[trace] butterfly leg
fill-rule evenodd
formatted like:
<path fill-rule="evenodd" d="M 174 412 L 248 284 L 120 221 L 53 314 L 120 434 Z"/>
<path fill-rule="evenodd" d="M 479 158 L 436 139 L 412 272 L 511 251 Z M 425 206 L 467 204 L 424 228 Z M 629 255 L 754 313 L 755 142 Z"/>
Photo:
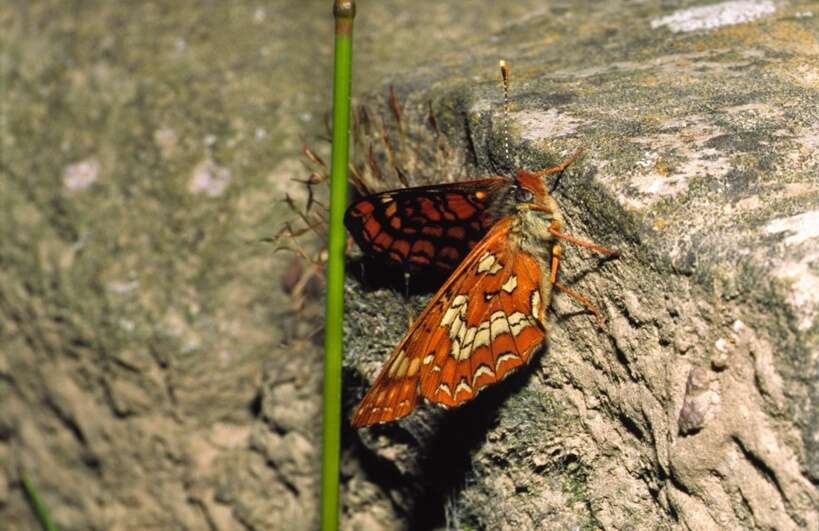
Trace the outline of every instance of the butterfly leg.
<path fill-rule="evenodd" d="M 595 305 L 584 296 L 559 283 L 554 283 L 554 287 L 558 290 L 564 293 L 594 314 L 596 318 L 598 327 L 603 330 L 604 319 L 602 315 Z"/>
<path fill-rule="evenodd" d="M 407 322 L 408 326 L 411 326 L 417 314 L 410 303 L 410 287 L 411 275 L 409 271 L 405 271 L 403 274 L 404 284 L 404 301 L 406 308 L 406 312 Z"/>
<path fill-rule="evenodd" d="M 594 251 L 612 258 L 617 258 L 621 254 L 618 250 L 609 249 L 594 243 L 578 239 L 572 236 L 563 233 L 559 231 L 559 225 L 554 223 L 547 229 L 554 237 L 574 244 Z"/>
<path fill-rule="evenodd" d="M 602 329 L 604 321 L 602 315 L 595 305 L 587 298 L 564 285 L 557 282 L 557 276 L 561 252 L 561 248 L 560 244 L 554 244 L 552 248 L 552 255 L 550 279 L 550 283 L 558 290 L 564 293 L 590 311 L 595 315 L 597 321 L 598 327 Z"/>

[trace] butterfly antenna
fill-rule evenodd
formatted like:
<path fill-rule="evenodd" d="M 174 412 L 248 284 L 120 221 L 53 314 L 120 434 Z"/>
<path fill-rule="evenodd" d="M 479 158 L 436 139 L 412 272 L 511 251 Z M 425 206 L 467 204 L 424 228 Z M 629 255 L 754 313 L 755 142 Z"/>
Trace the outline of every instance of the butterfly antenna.
<path fill-rule="evenodd" d="M 503 128 L 504 150 L 505 157 L 508 163 L 510 161 L 509 144 L 509 132 L 508 128 L 509 122 L 509 106 L 508 87 L 509 67 L 507 62 L 503 58 L 499 62 L 499 66 L 501 70 L 501 74 L 503 87 Z"/>

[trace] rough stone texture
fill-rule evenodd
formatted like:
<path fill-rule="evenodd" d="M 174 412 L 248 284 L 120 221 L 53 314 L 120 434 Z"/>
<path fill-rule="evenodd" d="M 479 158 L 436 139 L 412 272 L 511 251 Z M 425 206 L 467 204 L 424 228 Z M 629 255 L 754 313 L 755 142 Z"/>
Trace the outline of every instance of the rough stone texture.
<path fill-rule="evenodd" d="M 358 432 L 400 510 L 407 512 L 410 529 L 446 524 L 452 528 L 526 529 L 545 528 L 815 529 L 819 526 L 817 404 L 819 305 L 819 26 L 816 5 L 729 2 L 715 6 L 659 10 L 638 6 L 596 9 L 584 16 L 557 8 L 511 25 L 472 61 L 409 74 L 397 90 L 419 115 L 430 100 L 439 124 L 473 165 L 472 175 L 546 166 L 583 145 L 587 154 L 564 175 L 557 196 L 572 234 L 623 250 L 622 258 L 602 264 L 588 252 L 566 246 L 562 278 L 601 307 L 609 322 L 602 332 L 572 301 L 556 296 L 548 347 L 523 373 L 455 412 L 428 408 L 399 423 Z M 406 300 L 379 289 L 362 297 L 358 279 L 349 285 L 348 325 L 351 383 L 371 379 L 407 325 Z M 511 154 L 503 148 L 503 116 L 497 83 L 488 72 L 496 48 L 512 59 Z M 424 296 L 409 299 L 414 310 L 422 307 Z"/>
<path fill-rule="evenodd" d="M 518 2 L 503 5 L 448 2 L 359 2 L 356 37 L 358 91 L 393 83 L 406 107 L 405 123 L 417 124 L 400 145 L 413 184 L 544 165 L 583 144 L 588 152 L 564 177 L 558 196 L 572 233 L 623 249 L 622 259 L 602 265 L 586 252 L 567 248 L 563 278 L 591 297 L 610 319 L 603 333 L 572 303 L 557 297 L 548 349 L 526 369 L 466 407 L 445 414 L 427 408 L 398 425 L 345 433 L 343 469 L 344 529 L 500 528 L 816 528 L 817 436 L 817 176 L 819 56 L 816 3 L 729 2 L 717 6 Z M 316 526 L 321 345 L 321 279 L 311 264 L 277 253 L 262 241 L 296 218 L 279 200 L 285 192 L 303 200 L 304 188 L 288 179 L 308 174 L 295 154 L 323 131 L 331 40 L 319 37 L 332 26 L 323 3 L 294 4 L 156 2 L 131 4 L 18 1 L 0 6 L 0 113 L 0 522 L 13 529 L 37 526 L 20 486 L 21 474 L 34 482 L 61 529 L 311 529 Z M 348 286 L 347 412 L 411 318 L 401 290 L 375 285 L 354 265 Z M 513 63 L 511 155 L 504 151 L 500 100 L 494 66 L 501 55 Z M 428 100 L 449 139 L 435 138 L 422 124 Z M 300 239 L 305 254 L 318 257 L 321 240 Z M 410 297 L 416 312 L 425 296 Z"/>
<path fill-rule="evenodd" d="M 312 529 L 316 527 L 321 358 L 322 284 L 315 267 L 264 243 L 297 218 L 281 200 L 285 193 L 304 198 L 304 188 L 290 179 L 306 177 L 300 149 L 324 133 L 331 77 L 332 21 L 328 2 L 103 2 L 11 1 L 0 3 L 0 473 L 0 528 L 32 529 L 38 526 L 20 485 L 26 475 L 36 487 L 60 529 Z M 505 26 L 505 19 L 428 0 L 413 3 L 421 11 L 408 18 L 402 1 L 359 2 L 356 42 L 356 91 L 366 91 L 444 46 L 452 49 L 471 33 L 478 39 Z M 360 464 L 351 459 L 344 467 L 362 510 L 345 521 L 346 528 L 383 528 L 401 520 L 379 487 L 362 476 Z M 519 18 L 535 1 L 502 8 L 506 15 Z M 323 242 L 316 238 L 299 243 L 313 257 Z"/>

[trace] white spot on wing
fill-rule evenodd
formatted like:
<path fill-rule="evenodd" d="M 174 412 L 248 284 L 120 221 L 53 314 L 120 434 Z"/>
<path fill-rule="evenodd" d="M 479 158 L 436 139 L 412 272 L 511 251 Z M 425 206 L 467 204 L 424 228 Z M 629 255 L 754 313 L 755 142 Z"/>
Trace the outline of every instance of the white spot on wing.
<path fill-rule="evenodd" d="M 456 339 L 461 333 L 464 329 L 466 325 L 464 319 L 466 309 L 465 305 L 460 308 L 458 313 L 454 318 L 449 328 L 449 335 L 450 339 Z"/>
<path fill-rule="evenodd" d="M 466 305 L 468 301 L 468 296 L 460 294 L 454 298 L 442 319 L 440 325 L 446 327 L 450 327 L 455 321 L 459 314 L 465 314 L 466 309 Z"/>
<path fill-rule="evenodd" d="M 512 293 L 517 286 L 517 275 L 511 275 L 507 281 L 502 285 L 501 289 L 508 293 Z"/>
<path fill-rule="evenodd" d="M 520 357 L 513 353 L 506 353 L 498 357 L 498 358 L 495 365 L 496 372 L 499 367 L 500 367 L 502 363 L 515 359 L 520 359 L 518 358 Z"/>
<path fill-rule="evenodd" d="M 489 367 L 485 365 L 481 365 L 475 372 L 473 376 L 472 382 L 474 386 L 478 378 L 485 375 L 494 378 L 496 373 Z"/>
<path fill-rule="evenodd" d="M 466 315 L 468 298 L 464 295 L 458 295 L 452 302 L 441 321 L 441 326 L 449 326 L 449 336 L 451 340 L 449 354 L 458 361 L 463 361 L 469 358 L 475 350 L 483 346 L 488 346 L 496 338 L 504 334 L 510 334 L 517 337 L 525 328 L 536 325 L 536 317 L 517 311 L 508 315 L 502 310 L 498 310 L 492 313 L 487 320 L 483 321 L 476 326 L 468 326 L 466 322 Z M 534 289 L 529 297 L 535 316 L 539 316 L 541 300 L 539 290 Z M 516 276 L 512 275 L 504 284 L 502 289 L 511 293 L 517 286 Z M 424 365 L 432 362 L 431 355 L 424 359 Z M 391 366 L 391 371 L 401 372 L 397 366 L 394 370 Z M 485 255 L 493 260 L 493 256 Z"/>
<path fill-rule="evenodd" d="M 452 392 L 448 385 L 444 383 L 441 383 L 438 388 L 439 393 L 440 392 L 442 391 L 446 393 L 450 398 L 454 398 L 452 394 Z"/>
<path fill-rule="evenodd" d="M 404 350 L 401 350 L 392 363 L 389 368 L 388 375 L 393 378 L 395 377 L 401 364 L 406 359 Z"/>
<path fill-rule="evenodd" d="M 527 327 L 531 326 L 527 315 L 526 315 L 521 312 L 514 312 L 508 316 L 508 326 L 513 336 L 519 335 L 522 330 Z"/>
<path fill-rule="evenodd" d="M 454 396 L 457 397 L 459 392 L 464 391 L 468 394 L 472 394 L 472 390 L 471 386 L 467 383 L 465 379 L 461 379 L 457 386 L 456 387 L 455 391 Z"/>
<path fill-rule="evenodd" d="M 461 349 L 461 343 L 458 338 L 454 338 L 450 346 L 450 353 L 452 357 L 459 360 L 467 358 L 469 354 L 464 354 L 465 349 Z"/>
<path fill-rule="evenodd" d="M 470 352 L 471 354 L 471 349 L 475 339 L 478 327 L 469 327 L 465 335 L 463 343 L 465 345 L 470 345 Z"/>
<path fill-rule="evenodd" d="M 478 265 L 477 270 L 476 268 L 477 273 L 483 273 L 488 272 L 491 274 L 496 274 L 502 267 L 501 263 L 496 259 L 495 255 L 487 251 L 480 259 Z"/>
<path fill-rule="evenodd" d="M 395 377 L 400 378 L 405 377 L 409 366 L 409 361 L 407 357 L 402 353 L 401 362 L 396 371 Z"/>
<path fill-rule="evenodd" d="M 473 343 L 473 350 L 483 346 L 489 345 L 490 341 L 490 337 L 489 330 L 490 323 L 487 321 L 483 321 L 478 327 L 475 335 L 475 339 Z"/>
<path fill-rule="evenodd" d="M 538 289 L 534 289 L 530 297 L 531 311 L 533 316 L 539 320 L 541 311 L 540 313 L 541 298 L 540 293 Z"/>
<path fill-rule="evenodd" d="M 504 311 L 495 311 L 490 317 L 490 332 L 493 339 L 501 335 L 510 333 L 510 331 Z"/>

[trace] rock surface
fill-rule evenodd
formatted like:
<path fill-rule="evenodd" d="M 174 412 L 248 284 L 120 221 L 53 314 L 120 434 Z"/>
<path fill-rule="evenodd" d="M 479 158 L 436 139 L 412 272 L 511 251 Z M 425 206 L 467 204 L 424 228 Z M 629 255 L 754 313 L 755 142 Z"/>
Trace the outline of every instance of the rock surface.
<path fill-rule="evenodd" d="M 395 425 L 358 431 L 362 443 L 392 475 L 386 484 L 415 529 L 445 521 L 450 528 L 566 528 L 813 529 L 819 526 L 817 419 L 819 252 L 819 25 L 814 7 L 756 2 L 730 2 L 661 12 L 636 6 L 583 13 L 557 8 L 511 25 L 473 59 L 411 74 L 399 86 L 408 107 L 421 114 L 430 100 L 438 123 L 472 166 L 471 175 L 548 166 L 583 145 L 587 154 L 565 173 L 557 195 L 571 234 L 622 250 L 622 258 L 602 265 L 586 251 L 565 247 L 562 278 L 601 307 L 609 322 L 602 333 L 577 305 L 557 295 L 547 349 L 524 373 L 461 409 L 445 413 L 429 408 Z M 406 327 L 408 310 L 400 296 L 366 293 L 354 282 L 349 289 L 348 349 L 354 381 L 371 379 Z M 513 59 L 510 124 L 513 147 L 508 155 L 504 147 L 504 119 L 498 83 L 485 73 L 497 49 Z M 419 309 L 425 297 L 410 300 Z"/>
<path fill-rule="evenodd" d="M 530 1 L 499 8 L 467 2 L 359 2 L 356 35 L 358 93 L 392 83 L 403 103 L 407 137 L 395 136 L 409 180 L 417 184 L 549 164 L 582 144 L 587 154 L 565 174 L 557 195 L 571 233 L 622 249 L 622 259 L 601 264 L 586 251 L 566 248 L 563 279 L 591 298 L 609 319 L 602 333 L 572 302 L 557 297 L 548 347 L 529 367 L 464 408 L 444 413 L 428 407 L 397 425 L 345 433 L 343 469 L 344 529 L 816 528 L 818 463 L 816 403 L 819 264 L 819 97 L 819 10 L 815 3 L 732 2 L 655 7 L 626 3 L 552 4 Z M 297 155 L 305 138 L 326 160 L 327 150 L 313 140 L 323 132 L 331 41 L 315 37 L 332 28 L 325 5 L 150 2 L 124 10 L 108 3 L 14 3 L 0 7 L 3 22 L 0 113 L 0 520 L 13 529 L 36 527 L 36 521 L 21 488 L 22 475 L 34 482 L 60 529 L 313 529 L 317 524 L 322 304 L 320 269 L 260 241 L 299 219 L 279 200 L 286 193 L 303 202 L 305 188 L 289 179 L 308 175 Z M 353 406 L 412 316 L 401 291 L 375 284 L 350 263 L 345 410 Z M 501 55 L 512 62 L 511 152 L 507 153 L 495 64 Z M 305 255 L 319 258 L 322 241 L 309 235 L 297 241 Z M 381 87 L 367 104 L 389 119 Z M 423 125 L 430 101 L 443 137 Z M 415 293 L 409 300 L 416 312 L 427 296 Z M 376 185 L 399 185 L 387 171 Z"/>

